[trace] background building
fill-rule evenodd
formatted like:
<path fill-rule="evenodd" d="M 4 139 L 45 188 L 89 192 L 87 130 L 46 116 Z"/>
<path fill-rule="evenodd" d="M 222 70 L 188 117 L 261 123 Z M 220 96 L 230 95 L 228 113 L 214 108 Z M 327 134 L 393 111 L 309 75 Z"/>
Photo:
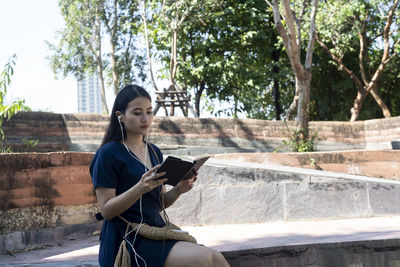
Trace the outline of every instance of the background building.
<path fill-rule="evenodd" d="M 100 87 L 99 80 L 97 73 L 92 74 L 86 74 L 82 80 L 77 81 L 78 95 L 78 113 L 97 113 L 102 114 L 102 107 Z"/>

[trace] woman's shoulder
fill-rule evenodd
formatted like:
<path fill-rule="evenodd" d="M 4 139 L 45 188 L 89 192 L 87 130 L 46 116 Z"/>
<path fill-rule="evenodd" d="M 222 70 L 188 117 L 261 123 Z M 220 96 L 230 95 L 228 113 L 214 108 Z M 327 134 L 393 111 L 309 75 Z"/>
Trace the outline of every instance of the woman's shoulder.
<path fill-rule="evenodd" d="M 90 170 L 92 170 L 93 166 L 100 164 L 108 166 L 115 164 L 119 164 L 124 161 L 123 157 L 121 155 L 121 144 L 118 142 L 110 142 L 106 144 L 105 144 L 98 149 L 92 159 L 92 161 L 90 166 Z"/>
<path fill-rule="evenodd" d="M 102 146 L 98 149 L 96 154 L 109 154 L 120 153 L 122 146 L 120 142 L 116 141 L 112 141 L 112 142 L 107 143 Z"/>

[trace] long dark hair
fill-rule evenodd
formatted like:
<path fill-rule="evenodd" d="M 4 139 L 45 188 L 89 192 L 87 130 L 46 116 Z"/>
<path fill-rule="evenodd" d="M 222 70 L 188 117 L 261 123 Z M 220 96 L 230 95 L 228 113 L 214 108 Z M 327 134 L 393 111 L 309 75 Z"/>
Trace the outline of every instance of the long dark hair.
<path fill-rule="evenodd" d="M 114 103 L 110 118 L 109 124 L 106 132 L 103 139 L 100 147 L 110 142 L 115 141 L 122 141 L 122 137 L 120 125 L 116 115 L 116 111 L 120 111 L 123 115 L 125 113 L 128 103 L 137 98 L 138 97 L 143 97 L 148 98 L 151 103 L 151 98 L 148 92 L 143 88 L 139 86 L 135 85 L 128 85 L 121 90 L 116 97 Z M 124 136 L 126 136 L 125 128 L 123 126 Z"/>

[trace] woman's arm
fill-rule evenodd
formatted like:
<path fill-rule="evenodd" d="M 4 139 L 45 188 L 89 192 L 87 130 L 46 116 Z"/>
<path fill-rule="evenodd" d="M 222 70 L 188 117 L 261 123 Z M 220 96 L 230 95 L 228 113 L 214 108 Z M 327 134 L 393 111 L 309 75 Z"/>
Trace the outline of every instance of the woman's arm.
<path fill-rule="evenodd" d="M 183 180 L 177 184 L 177 185 L 167 192 L 166 191 L 165 186 L 163 186 L 164 202 L 164 208 L 168 208 L 169 207 L 178 199 L 180 195 L 187 192 L 192 189 L 197 178 L 197 173 L 189 179 L 185 180 Z"/>
<path fill-rule="evenodd" d="M 119 215 L 128 209 L 132 205 L 144 194 L 152 190 L 163 183 L 167 180 L 166 178 L 162 179 L 157 179 L 157 176 L 154 172 L 159 166 L 155 166 L 143 175 L 140 181 L 128 190 L 121 194 L 116 197 L 116 189 L 107 188 L 101 187 L 96 187 L 96 194 L 98 201 L 100 211 L 102 215 L 106 220 L 110 220 L 115 217 Z M 163 175 L 166 173 L 161 173 L 157 175 L 159 176 Z"/>
<path fill-rule="evenodd" d="M 169 207 L 178 199 L 181 194 L 176 188 L 177 187 L 173 187 L 171 190 L 167 191 L 166 190 L 165 186 L 163 186 L 164 208 L 168 208 Z"/>

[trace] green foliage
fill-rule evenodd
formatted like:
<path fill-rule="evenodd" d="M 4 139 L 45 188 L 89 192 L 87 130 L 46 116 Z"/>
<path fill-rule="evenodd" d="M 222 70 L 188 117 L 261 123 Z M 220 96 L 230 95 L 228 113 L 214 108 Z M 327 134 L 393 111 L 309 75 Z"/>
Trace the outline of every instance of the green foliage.
<path fill-rule="evenodd" d="M 33 140 L 24 138 L 23 137 L 22 142 L 26 147 L 27 150 L 29 151 L 35 147 L 36 147 L 39 141 L 40 140 L 35 139 L 37 140 Z"/>
<path fill-rule="evenodd" d="M 310 157 L 309 161 L 310 159 L 310 165 L 314 167 L 315 169 L 316 165 L 316 160 L 314 158 Z"/>
<path fill-rule="evenodd" d="M 383 46 L 382 35 L 386 24 L 387 14 L 394 1 L 390 0 L 386 1 L 374 0 L 367 1 L 361 0 L 349 1 L 341 0 L 328 1 L 320 6 L 317 18 L 318 31 L 321 39 L 337 57 L 341 59 L 344 65 L 349 69 L 361 80 L 361 75 L 359 58 L 360 50 L 360 33 L 364 32 L 367 45 L 364 49 L 364 59 L 362 63 L 364 67 L 367 81 L 371 80 L 373 74 L 381 62 Z M 317 109 L 311 119 L 318 120 L 348 120 L 350 116 L 350 111 L 357 93 L 357 89 L 353 81 L 349 76 L 344 74 L 330 58 L 322 55 L 320 47 L 315 57 L 313 71 L 313 84 L 311 96 Z M 385 70 L 378 83 L 379 93 L 394 117 L 399 114 L 400 97 L 397 84 L 400 82 L 398 62 L 399 56 L 397 55 L 386 65 Z M 373 98 L 369 94 L 364 101 L 359 119 L 363 120 L 383 117 L 382 110 Z M 396 9 L 390 34 L 389 46 L 393 46 L 400 38 L 398 27 L 400 20 L 399 8 Z M 390 48 L 391 54 L 395 51 L 399 51 L 400 45 Z"/>
<path fill-rule="evenodd" d="M 308 133 L 307 133 L 302 129 L 290 129 L 285 120 L 285 124 L 287 128 L 287 132 L 288 138 L 290 140 L 284 140 L 283 143 L 284 145 L 289 147 L 293 152 L 310 152 L 315 151 L 315 147 L 317 138 L 317 133 L 312 134 Z"/>
<path fill-rule="evenodd" d="M 178 59 L 179 65 L 176 80 L 181 86 L 191 92 L 197 110 L 205 109 L 218 116 L 222 114 L 235 117 L 240 112 L 246 113 L 250 118 L 275 119 L 274 97 L 272 95 L 273 80 L 277 79 L 281 85 L 281 98 L 286 102 L 280 106 L 288 106 L 291 100 L 293 85 L 293 79 L 288 75 L 290 68 L 286 57 L 278 57 L 283 48 L 277 41 L 277 35 L 273 23 L 272 13 L 264 0 L 247 1 L 235 1 L 231 0 L 219 1 L 201 1 L 202 5 L 192 6 L 190 15 L 181 26 L 178 33 Z M 170 58 L 170 38 L 167 24 L 159 20 L 155 20 L 152 24 L 152 38 L 157 49 L 160 60 L 164 66 L 169 66 Z M 216 101 L 222 103 L 222 108 L 212 104 Z M 169 69 L 165 68 L 163 73 L 167 73 Z M 202 100 L 204 105 L 199 105 Z"/>
<path fill-rule="evenodd" d="M 5 144 L 0 142 L 0 153 L 13 153 L 13 151 L 12 146 L 5 145 Z"/>
<path fill-rule="evenodd" d="M 293 73 L 280 38 L 274 25 L 272 10 L 264 0 L 246 0 L 242 1 L 224 0 L 187 0 L 171 1 L 151 0 L 147 5 L 147 15 L 150 43 L 153 53 L 153 60 L 162 63 L 159 78 L 168 79 L 170 72 L 172 30 L 178 28 L 177 49 L 178 68 L 175 79 L 176 83 L 190 94 L 197 112 L 206 110 L 217 116 L 237 116 L 241 112 L 249 118 L 262 119 L 282 119 L 282 110 L 287 109 L 293 100 L 295 83 Z M 368 66 L 373 70 L 379 63 L 382 48 L 381 39 L 386 10 L 394 1 L 362 0 L 349 1 L 343 0 L 329 0 L 319 2 L 316 25 L 319 35 L 357 76 L 361 68 L 357 61 L 359 50 L 358 29 L 366 22 L 368 41 L 372 44 L 366 52 L 369 57 Z M 108 18 L 112 18 L 114 9 L 111 1 L 89 0 L 59 0 L 60 8 L 67 25 L 59 31 L 60 41 L 55 45 L 48 44 L 52 49 L 51 63 L 54 71 L 59 74 L 67 75 L 72 73 L 78 77 L 85 72 L 94 72 L 97 64 L 87 40 L 94 40 L 94 29 L 97 13 L 101 24 L 101 37 L 108 42 L 104 47 L 109 47 L 108 31 L 105 27 Z M 356 92 L 353 81 L 339 70 L 337 66 L 319 46 L 315 45 L 313 57 L 313 73 L 311 88 L 310 120 L 348 120 Z M 145 79 L 145 52 L 141 43 L 143 31 L 143 24 L 140 18 L 139 1 L 120 0 L 118 4 L 118 33 L 112 41 L 116 44 L 115 56 L 120 88 L 124 84 Z M 388 63 L 379 84 L 381 96 L 389 107 L 393 115 L 399 115 L 400 96 L 397 92 L 397 85 L 400 81 L 398 64 L 392 63 L 398 61 L 397 57 Z M 372 98 L 368 96 L 364 103 L 360 119 L 368 119 L 382 117 L 381 111 Z M 102 49 L 102 62 L 106 80 L 111 84 L 113 80 L 111 54 Z M 303 17 L 302 41 L 308 42 L 307 31 L 309 24 L 309 11 L 307 8 Z M 399 10 L 397 10 L 391 43 L 395 43 L 398 38 Z M 293 9 L 298 13 L 301 9 L 304 1 L 290 1 Z M 100 3 L 104 3 L 104 12 L 96 13 L 96 9 Z M 300 57 L 304 60 L 306 49 L 303 45 Z M 392 48 L 398 51 L 400 47 Z"/>
<path fill-rule="evenodd" d="M 33 140 L 24 138 L 21 140 L 24 147 L 22 147 L 22 151 L 26 152 L 33 151 L 33 150 L 37 145 L 39 142 L 39 140 Z M 0 142 L 0 153 L 11 153 L 18 152 L 18 149 L 17 152 L 13 146 L 10 146 Z"/>
<path fill-rule="evenodd" d="M 19 111 L 23 110 L 27 111 L 32 110 L 26 106 L 24 100 L 16 100 L 6 106 L 4 102 L 6 93 L 8 88 L 11 83 L 11 78 L 14 73 L 14 69 L 16 57 L 16 55 L 14 55 L 5 66 L 3 70 L 0 75 L 0 143 L 4 142 L 5 136 L 2 127 L 4 120 L 8 120 Z"/>
<path fill-rule="evenodd" d="M 276 33 L 271 10 L 264 1 L 202 1 L 202 6 L 193 7 L 197 2 L 191 4 L 190 15 L 179 29 L 178 46 L 178 57 L 179 67 L 176 80 L 181 86 L 191 92 L 192 98 L 200 110 L 206 110 L 217 116 L 225 115 L 230 116 L 243 112 L 250 118 L 265 119 L 276 119 L 277 107 L 288 108 L 293 99 L 294 89 L 294 78 L 280 39 Z M 357 74 L 359 70 L 358 56 L 359 50 L 359 41 L 357 33 L 362 21 L 368 19 L 368 39 L 375 44 L 368 52 L 371 70 L 378 65 L 381 54 L 380 36 L 382 32 L 382 22 L 385 18 L 384 14 L 393 1 L 385 1 L 386 7 L 381 0 L 366 1 L 360 0 L 352 1 L 338 0 L 336 1 L 320 1 L 317 16 L 317 30 L 324 41 L 335 44 L 338 48 L 332 48 L 349 68 Z M 313 57 L 313 75 L 311 89 L 310 120 L 349 120 L 350 112 L 356 93 L 354 82 L 340 71 L 337 66 L 319 46 L 315 45 Z M 168 77 L 170 57 L 170 36 L 169 25 L 159 21 L 156 14 L 161 14 L 160 10 L 154 9 L 152 28 L 153 43 L 158 50 L 158 55 L 164 67 L 163 77 Z M 381 79 L 380 92 L 394 115 L 398 113 L 399 97 L 396 92 L 399 79 L 395 74 L 397 69 L 396 64 L 388 64 Z M 368 96 L 359 119 L 382 117 L 379 107 Z M 309 14 L 303 14 L 304 26 L 301 32 L 303 41 L 308 42 L 307 33 Z M 276 106 L 273 87 L 274 80 L 278 80 L 280 97 Z M 299 11 L 304 1 L 290 1 L 294 10 Z M 161 6 L 161 1 L 153 1 L 153 8 Z M 304 45 L 300 54 L 303 61 L 306 53 Z M 392 68 L 390 76 L 385 75 L 388 68 Z M 279 54 L 274 59 L 273 53 Z M 398 26 L 398 15 L 396 19 Z"/>
<path fill-rule="evenodd" d="M 333 64 L 329 56 L 318 45 L 315 49 L 313 56 L 313 76 L 311 84 L 310 121 L 348 121 L 350 118 L 350 109 L 352 106 L 356 94 L 353 81 Z M 358 55 L 355 53 L 347 53 L 343 59 L 344 63 L 351 68 L 355 69 L 359 68 L 357 63 L 354 59 Z"/>
<path fill-rule="evenodd" d="M 320 6 L 316 22 L 318 26 L 318 31 L 323 41 L 334 41 L 336 48 L 332 48 L 332 52 L 341 56 L 343 55 L 345 51 L 353 51 L 357 46 L 357 31 L 360 24 L 354 19 L 358 16 L 365 15 L 365 9 L 367 2 L 363 0 L 348 1 L 344 0 L 338 0 L 336 1 L 329 1 L 325 4 Z"/>

